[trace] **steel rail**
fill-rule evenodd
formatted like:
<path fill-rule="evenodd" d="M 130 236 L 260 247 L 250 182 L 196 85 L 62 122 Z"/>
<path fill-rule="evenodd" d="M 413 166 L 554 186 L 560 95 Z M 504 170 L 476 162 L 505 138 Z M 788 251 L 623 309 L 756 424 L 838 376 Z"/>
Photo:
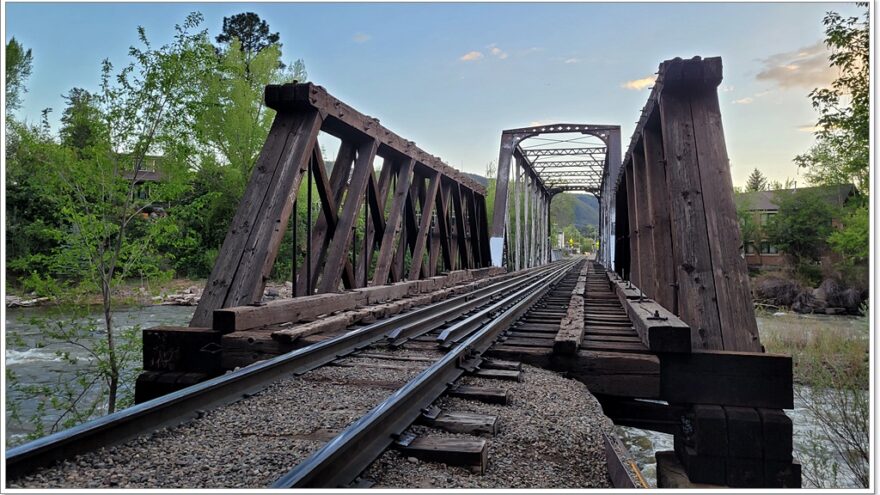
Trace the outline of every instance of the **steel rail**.
<path fill-rule="evenodd" d="M 479 310 L 478 312 L 461 321 L 457 322 L 441 332 L 436 339 L 441 348 L 449 348 L 477 330 L 482 324 L 516 300 L 525 295 L 529 291 L 534 289 L 530 286 L 526 286 L 516 292 L 505 297 L 499 301 Z"/>
<path fill-rule="evenodd" d="M 466 371 L 475 369 L 483 359 L 479 356 L 488 349 L 502 331 L 507 328 L 557 283 L 574 266 L 575 262 L 563 262 L 530 286 L 524 297 L 509 306 L 503 313 L 451 350 L 421 373 L 327 443 L 320 449 L 272 484 L 271 488 L 324 487 L 333 488 L 349 484 L 416 420 L 423 410 L 443 394 L 452 383 Z"/>
<path fill-rule="evenodd" d="M 483 306 L 502 296 L 501 290 L 475 297 L 458 308 L 459 312 L 454 318 L 441 319 L 430 315 L 410 325 L 396 329 L 387 334 L 386 338 L 390 346 L 395 347 L 402 345 L 407 341 L 422 335 L 460 317 L 464 313 Z M 510 279 L 504 282 L 511 282 L 503 289 L 508 290 L 514 290 L 527 284 L 536 278 L 541 276 L 543 272 L 539 270 L 531 270 L 530 272 L 516 277 L 516 281 Z"/>
<path fill-rule="evenodd" d="M 474 291 L 428 306 L 382 320 L 370 325 L 241 369 L 76 426 L 6 450 L 6 480 L 16 478 L 42 466 L 100 448 L 117 444 L 146 433 L 192 420 L 207 410 L 225 405 L 264 389 L 271 383 L 284 375 L 304 373 L 379 341 L 390 331 L 430 319 L 441 325 L 453 315 L 462 313 L 461 308 L 470 306 L 471 300 L 484 294 L 495 294 L 533 274 L 527 273 L 505 279 Z M 538 272 L 552 268 L 552 264 L 539 268 Z"/>

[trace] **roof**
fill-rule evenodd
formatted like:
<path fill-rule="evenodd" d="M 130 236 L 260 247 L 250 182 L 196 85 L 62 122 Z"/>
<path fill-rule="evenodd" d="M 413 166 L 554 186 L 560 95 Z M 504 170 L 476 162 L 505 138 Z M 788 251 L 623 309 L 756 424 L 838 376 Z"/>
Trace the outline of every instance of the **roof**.
<path fill-rule="evenodd" d="M 162 182 L 163 178 L 162 174 L 158 172 L 149 170 L 139 170 L 135 182 L 139 184 L 146 182 Z M 127 180 L 131 180 L 134 176 L 133 171 L 127 171 L 123 173 L 123 177 Z"/>
<path fill-rule="evenodd" d="M 811 191 L 817 193 L 825 198 L 828 202 L 837 206 L 843 206 L 849 197 L 855 194 L 856 190 L 854 184 L 839 184 L 841 185 L 820 186 L 791 189 L 785 189 L 769 191 L 760 191 L 740 193 L 736 193 L 734 198 L 737 206 L 747 204 L 749 210 L 767 210 L 774 211 L 779 209 L 775 198 L 777 194 L 782 193 L 800 191 Z"/>

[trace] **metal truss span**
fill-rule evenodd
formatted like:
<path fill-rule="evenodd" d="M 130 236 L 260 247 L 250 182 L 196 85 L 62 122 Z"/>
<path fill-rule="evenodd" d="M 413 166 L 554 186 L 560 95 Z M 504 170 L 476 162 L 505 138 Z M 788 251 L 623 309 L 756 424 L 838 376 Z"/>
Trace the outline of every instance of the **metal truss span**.
<path fill-rule="evenodd" d="M 502 132 L 490 244 L 493 265 L 518 270 L 550 262 L 550 203 L 556 194 L 567 191 L 589 193 L 600 199 L 609 176 L 615 176 L 620 167 L 621 147 L 620 126 L 562 123 L 557 124 L 511 129 Z M 610 229 L 611 215 L 600 210 L 600 232 Z M 565 133 L 576 137 L 559 137 Z"/>

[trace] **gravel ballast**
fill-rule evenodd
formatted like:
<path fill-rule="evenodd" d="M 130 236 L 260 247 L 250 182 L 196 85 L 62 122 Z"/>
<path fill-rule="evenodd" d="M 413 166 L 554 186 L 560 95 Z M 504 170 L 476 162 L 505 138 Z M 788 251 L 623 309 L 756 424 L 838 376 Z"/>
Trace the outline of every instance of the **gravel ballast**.
<path fill-rule="evenodd" d="M 612 431 L 612 422 L 603 414 L 599 404 L 582 383 L 562 377 L 556 373 L 531 366 L 523 365 L 523 382 L 514 382 L 465 377 L 458 381 L 462 384 L 506 389 L 508 393 L 509 405 L 493 405 L 464 399 L 445 397 L 435 403 L 444 410 L 463 411 L 498 416 L 498 434 L 483 436 L 489 444 L 488 467 L 484 475 L 471 473 L 468 468 L 408 459 L 396 451 L 386 451 L 362 476 L 375 483 L 376 488 L 611 488 L 607 473 L 602 433 Z M 409 430 L 415 433 L 466 438 L 472 435 L 452 434 L 422 426 L 414 426 Z"/>
<path fill-rule="evenodd" d="M 388 397 L 394 384 L 401 384 L 418 374 L 429 363 L 354 359 L 344 359 L 342 363 L 392 364 L 406 369 L 370 368 L 366 370 L 345 366 L 325 366 L 300 377 L 290 377 L 277 381 L 265 390 L 246 399 L 208 412 L 199 419 L 115 446 L 86 454 L 8 482 L 11 488 L 264 488 L 322 446 L 329 437 L 350 424 Z M 345 385 L 358 380 L 361 386 Z M 388 351 L 371 350 L 375 353 Z"/>
<path fill-rule="evenodd" d="M 199 419 L 95 452 L 91 452 L 9 482 L 9 488 L 264 488 L 323 445 L 328 439 L 387 398 L 390 392 L 425 368 L 429 362 L 352 357 L 340 361 L 341 366 L 326 366 L 299 377 L 289 377 L 278 381 L 265 390 L 239 402 L 205 413 Z M 498 416 L 498 434 L 482 436 L 489 442 L 488 468 L 484 475 L 474 474 L 466 468 L 407 459 L 394 450 L 384 453 L 363 475 L 378 488 L 582 488 L 609 487 L 601 432 L 610 431 L 612 426 L 583 384 L 535 367 L 523 366 L 523 383 L 464 376 L 458 384 L 507 389 L 510 404 L 502 406 L 446 396 L 435 403 L 444 410 L 473 412 Z M 368 353 L 437 358 L 436 351 L 370 349 Z M 412 432 L 453 437 L 471 437 L 413 425 Z"/>

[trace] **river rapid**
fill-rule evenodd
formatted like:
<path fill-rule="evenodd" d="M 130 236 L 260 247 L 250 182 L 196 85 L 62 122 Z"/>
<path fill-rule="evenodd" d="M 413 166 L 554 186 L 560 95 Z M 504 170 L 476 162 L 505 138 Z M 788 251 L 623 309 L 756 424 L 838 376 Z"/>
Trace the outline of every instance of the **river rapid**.
<path fill-rule="evenodd" d="M 12 346 L 7 337 L 5 356 L 7 368 L 13 370 L 23 384 L 51 384 L 73 373 L 71 365 L 55 355 L 57 350 L 67 351 L 85 361 L 89 358 L 83 349 L 70 345 L 56 345 L 41 348 L 35 345 L 39 340 L 39 328 L 31 322 L 33 318 L 56 319 L 50 308 L 30 308 L 6 309 L 5 335 L 16 334 L 22 338 L 23 345 Z M 803 328 L 818 330 L 830 328 L 843 329 L 852 334 L 852 338 L 868 338 L 868 318 L 807 316 L 790 313 L 778 314 L 759 314 L 757 319 L 760 332 L 776 331 L 780 329 Z M 114 313 L 114 320 L 119 330 L 136 326 L 143 328 L 161 325 L 187 325 L 195 308 L 188 306 L 149 306 L 123 308 Z M 672 436 L 650 431 L 617 426 L 618 433 L 635 457 L 646 478 L 652 485 L 656 485 L 655 451 L 673 450 Z M 806 447 L 809 432 L 818 430 L 816 424 L 800 397 L 810 397 L 809 388 L 801 387 L 800 393 L 795 393 L 795 409 L 786 411 L 793 421 L 795 436 L 795 457 L 805 465 L 810 453 Z M 7 407 L 6 437 L 7 445 L 19 444 L 33 428 L 11 421 Z M 6 401 L 18 401 L 22 417 L 27 418 L 35 411 L 36 401 L 10 391 L 7 386 Z M 45 413 L 44 424 L 51 424 L 57 416 L 57 412 L 49 410 Z M 100 323 L 102 315 L 96 307 L 89 317 Z M 852 488 L 844 485 L 839 488 Z"/>

